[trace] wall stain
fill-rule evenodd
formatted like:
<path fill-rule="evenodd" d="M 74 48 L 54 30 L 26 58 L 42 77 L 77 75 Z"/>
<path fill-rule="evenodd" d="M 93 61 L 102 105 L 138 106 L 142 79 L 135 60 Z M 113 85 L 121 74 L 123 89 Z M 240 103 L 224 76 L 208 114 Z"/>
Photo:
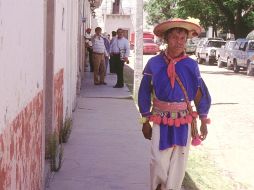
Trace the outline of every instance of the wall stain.
<path fill-rule="evenodd" d="M 44 177 L 42 173 L 42 163 L 44 160 L 44 155 L 42 155 L 42 140 L 43 106 L 43 91 L 40 91 L 33 99 L 16 117 L 10 124 L 5 127 L 0 135 L 0 154 L 1 152 L 0 161 L 0 190 L 42 190 L 42 180 Z M 63 91 L 64 71 L 62 68 L 54 77 L 54 102 L 55 130 L 59 135 L 60 128 L 63 122 Z M 7 107 L 5 115 L 9 112 Z"/>
<path fill-rule="evenodd" d="M 39 92 L 33 100 L 21 111 L 10 125 L 5 128 L 0 136 L 0 152 L 2 152 L 2 157 L 0 160 L 0 190 L 16 190 L 21 189 L 32 190 L 36 189 L 37 190 L 42 189 L 42 155 L 41 156 L 42 150 L 42 132 L 42 121 L 43 99 L 43 93 Z"/>

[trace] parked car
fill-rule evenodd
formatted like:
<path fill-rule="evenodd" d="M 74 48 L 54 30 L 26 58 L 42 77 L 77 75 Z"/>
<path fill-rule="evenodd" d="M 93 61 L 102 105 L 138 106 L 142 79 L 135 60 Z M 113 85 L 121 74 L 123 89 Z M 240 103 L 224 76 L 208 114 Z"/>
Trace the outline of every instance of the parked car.
<path fill-rule="evenodd" d="M 245 70 L 247 71 L 247 75 L 253 75 L 254 73 L 254 69 L 253 71 L 254 65 L 253 67 L 254 59 L 254 40 L 249 40 L 244 38 L 242 39 L 237 39 L 232 51 L 232 55 L 230 59 L 230 66 L 232 66 L 235 73 L 237 73 L 241 70 L 239 69 Z"/>
<path fill-rule="evenodd" d="M 165 51 L 167 47 L 167 43 L 164 43 L 164 42 L 160 44 L 159 49 L 161 51 Z"/>
<path fill-rule="evenodd" d="M 160 50 L 159 51 L 159 46 L 156 44 L 152 38 L 144 38 L 143 41 L 143 54 L 157 54 Z"/>
<path fill-rule="evenodd" d="M 196 55 L 199 63 L 206 62 L 204 63 L 211 64 L 215 64 L 217 61 L 217 52 L 219 48 L 221 48 L 222 45 L 226 45 L 224 44 L 227 42 L 220 38 L 207 38 L 200 40 L 200 41 L 196 50 Z"/>
<path fill-rule="evenodd" d="M 218 62 L 217 64 L 219 68 L 220 66 L 220 68 L 224 66 L 227 66 L 227 68 L 230 68 L 230 57 L 232 56 L 231 53 L 232 55 L 232 50 L 236 42 L 235 40 L 231 40 L 227 41 L 225 45 L 221 46 L 220 50 L 219 48 L 218 51 L 218 55 L 217 53 L 218 58 Z"/>
<path fill-rule="evenodd" d="M 200 52 L 201 48 L 202 48 L 206 38 L 200 38 L 198 42 L 197 43 L 196 49 L 195 52 L 196 57 L 198 58 L 198 52 Z"/>
<path fill-rule="evenodd" d="M 187 39 L 185 52 L 188 54 L 194 54 L 196 50 L 197 45 L 197 41 L 196 41 L 192 39 Z"/>

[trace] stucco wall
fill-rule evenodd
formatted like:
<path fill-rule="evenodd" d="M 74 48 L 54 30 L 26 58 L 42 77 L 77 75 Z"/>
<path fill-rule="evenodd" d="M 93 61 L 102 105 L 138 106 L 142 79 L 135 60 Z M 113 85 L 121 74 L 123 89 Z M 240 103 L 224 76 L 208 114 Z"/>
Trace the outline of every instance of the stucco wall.
<path fill-rule="evenodd" d="M 43 73 L 44 51 L 43 47 L 44 33 L 44 0 L 12 0 L 8 1 L 4 0 L 0 0 L 0 63 L 1 67 L 0 72 L 0 180 L 0 190 L 11 190 L 24 189 L 28 190 L 41 189 L 42 185 L 42 158 L 42 149 L 43 103 Z"/>
<path fill-rule="evenodd" d="M 119 28 L 123 28 L 121 29 L 128 30 L 129 32 L 128 36 L 129 38 L 127 39 L 130 39 L 130 34 L 134 31 L 134 27 L 132 22 L 131 17 L 130 15 L 119 15 L 109 14 L 108 16 L 107 14 L 104 22 L 105 26 L 105 32 L 111 34 L 112 31 L 116 31 Z"/>
<path fill-rule="evenodd" d="M 66 33 L 67 37 L 66 58 L 66 69 L 64 81 L 64 95 L 65 93 L 64 100 L 64 109 L 68 116 L 71 116 L 72 111 L 75 109 L 76 95 L 77 78 L 78 74 L 78 47 L 77 43 L 78 39 L 78 22 L 80 22 L 80 20 L 78 20 L 78 0 L 74 0 L 72 1 L 67 1 L 68 10 L 67 13 L 67 24 Z"/>
<path fill-rule="evenodd" d="M 43 87 L 43 35 L 44 30 L 43 19 L 43 0 L 14 0 L 10 1 L 0 0 L 0 61 L 1 65 L 0 74 L 0 132 L 9 124 L 11 123 L 19 112 L 23 110 L 26 105 L 35 97 L 37 93 L 41 91 Z"/>
<path fill-rule="evenodd" d="M 67 77 L 66 72 L 66 65 L 67 63 L 66 58 L 67 50 L 66 52 L 67 46 L 67 13 L 68 9 L 66 0 L 59 0 L 55 2 L 55 44 L 54 65 L 54 115 L 55 113 L 53 127 L 56 127 L 55 131 L 59 131 L 62 124 L 63 124 L 64 120 L 64 109 L 63 100 L 64 96 L 63 92 L 64 86 L 64 77 Z"/>
<path fill-rule="evenodd" d="M 56 126 L 60 127 L 60 122 L 61 118 L 64 122 L 65 117 L 71 117 L 71 113 L 75 106 L 76 94 L 76 90 L 78 71 L 78 48 L 77 44 L 78 40 L 78 22 L 82 23 L 81 20 L 78 20 L 78 0 L 69 1 L 65 0 L 56 1 L 55 24 L 55 46 L 54 69 L 55 76 L 54 79 L 54 86 L 55 108 L 55 122 Z"/>
<path fill-rule="evenodd" d="M 46 64 L 46 38 L 46 30 L 45 0 L 0 0 L 0 109 L 0 190 L 39 190 L 43 189 L 44 154 L 45 118 L 43 111 L 44 107 L 45 87 L 44 83 L 48 73 L 45 70 Z M 79 71 L 79 62 L 78 55 L 79 47 L 78 43 L 80 31 L 79 25 L 81 21 L 79 4 L 80 0 L 56 0 L 55 6 L 54 63 L 53 92 L 54 100 L 53 105 L 54 115 L 53 117 L 54 121 L 53 126 L 58 132 L 65 116 L 70 117 L 76 103 L 76 90 Z M 52 126 L 45 126 L 49 128 Z"/>

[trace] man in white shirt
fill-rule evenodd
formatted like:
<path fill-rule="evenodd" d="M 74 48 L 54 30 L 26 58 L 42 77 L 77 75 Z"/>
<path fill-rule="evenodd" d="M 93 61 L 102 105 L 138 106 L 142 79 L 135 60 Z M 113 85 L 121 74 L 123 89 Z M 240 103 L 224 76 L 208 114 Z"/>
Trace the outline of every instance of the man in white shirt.
<path fill-rule="evenodd" d="M 124 62 L 129 62 L 128 58 L 130 53 L 130 49 L 129 42 L 123 35 L 123 31 L 120 27 L 117 31 L 117 38 L 114 40 L 112 42 L 110 46 L 110 53 L 113 64 L 114 62 L 115 69 L 117 76 L 117 82 L 114 88 L 122 88 L 124 85 L 123 72 Z"/>
<path fill-rule="evenodd" d="M 101 34 L 102 29 L 100 27 L 96 27 L 95 30 L 95 34 L 92 39 L 93 55 L 94 73 L 94 83 L 95 85 L 99 85 L 101 84 L 106 85 L 106 82 L 104 81 L 106 72 L 105 63 L 105 57 L 103 56 L 108 56 L 105 45 L 104 44 L 104 40 Z"/>

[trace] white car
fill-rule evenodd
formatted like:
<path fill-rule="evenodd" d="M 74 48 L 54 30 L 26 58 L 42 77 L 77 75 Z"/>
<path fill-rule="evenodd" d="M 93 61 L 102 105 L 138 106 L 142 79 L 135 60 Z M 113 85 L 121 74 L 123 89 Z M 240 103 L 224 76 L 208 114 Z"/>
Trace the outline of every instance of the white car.
<path fill-rule="evenodd" d="M 220 38 L 206 38 L 200 41 L 196 50 L 196 55 L 199 63 L 201 63 L 206 62 L 204 63 L 211 65 L 209 64 L 214 64 L 218 61 L 217 60 L 218 49 L 222 47 L 221 46 L 225 45 L 225 43 L 227 42 Z"/>

